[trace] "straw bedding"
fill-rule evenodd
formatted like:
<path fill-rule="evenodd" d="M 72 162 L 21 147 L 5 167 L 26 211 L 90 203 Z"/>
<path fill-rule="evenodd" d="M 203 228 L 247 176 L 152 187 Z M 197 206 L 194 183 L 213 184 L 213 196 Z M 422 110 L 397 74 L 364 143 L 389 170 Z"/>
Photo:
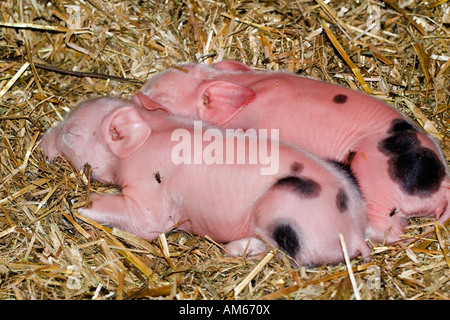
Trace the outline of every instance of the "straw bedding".
<path fill-rule="evenodd" d="M 131 96 L 150 76 L 171 66 L 188 61 L 210 62 L 231 59 L 242 61 L 257 69 L 290 71 L 368 92 L 390 103 L 438 139 L 448 160 L 450 156 L 449 106 L 450 76 L 449 42 L 450 4 L 446 1 L 339 1 L 307 0 L 285 1 L 238 1 L 188 0 L 182 1 L 9 0 L 0 2 L 0 299 L 336 299 L 448 299 L 450 295 L 450 243 L 449 226 L 436 225 L 433 219 L 414 219 L 406 233 L 416 239 L 413 243 L 389 245 L 371 243 L 374 253 L 370 263 L 364 264 L 359 258 L 334 266 L 325 265 L 317 268 L 293 267 L 288 257 L 270 252 L 256 260 L 228 257 L 221 252 L 221 244 L 184 232 L 174 230 L 151 242 L 88 220 L 77 214 L 77 209 L 88 202 L 90 194 L 113 188 L 89 180 L 89 167 L 82 173 L 75 172 L 63 158 L 49 165 L 38 145 L 39 135 L 62 119 L 67 112 L 82 100 L 103 95 Z"/>

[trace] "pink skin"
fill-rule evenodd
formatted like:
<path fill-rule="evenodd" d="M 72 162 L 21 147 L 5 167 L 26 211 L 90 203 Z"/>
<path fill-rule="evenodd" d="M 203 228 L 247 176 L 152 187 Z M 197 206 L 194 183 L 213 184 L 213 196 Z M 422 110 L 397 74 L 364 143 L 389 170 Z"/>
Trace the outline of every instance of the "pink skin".
<path fill-rule="evenodd" d="M 81 169 L 87 162 L 92 166 L 93 176 L 96 180 L 121 186 L 121 194 L 108 194 L 94 197 L 92 207 L 79 210 L 81 214 L 98 222 L 110 224 L 151 240 L 175 226 L 203 236 L 208 235 L 216 241 L 228 243 L 226 250 L 233 255 L 249 254 L 254 255 L 259 254 L 266 249 L 265 242 L 290 252 L 301 265 L 312 265 L 341 262 L 343 257 L 338 233 L 343 233 L 351 258 L 360 254 L 365 258 L 371 254 L 362 234 L 366 222 L 365 204 L 355 187 L 340 170 L 328 163 L 293 148 L 279 144 L 279 171 L 273 175 L 260 175 L 261 164 L 185 164 L 177 165 L 172 161 L 171 152 L 178 141 L 171 141 L 171 136 L 176 128 L 185 128 L 194 136 L 193 129 L 160 110 L 149 111 L 128 101 L 115 98 L 99 98 L 82 104 L 71 112 L 61 124 L 44 134 L 40 145 L 50 160 L 59 154 L 69 158 L 76 168 Z M 320 192 L 313 197 L 305 197 L 292 189 L 289 183 L 277 183 L 284 178 L 298 176 L 311 179 L 320 184 Z M 336 195 L 341 191 L 346 193 L 346 211 L 338 210 Z M 203 141 L 203 150 L 208 143 Z"/>
<path fill-rule="evenodd" d="M 419 196 L 405 192 L 398 182 L 394 182 L 390 174 L 388 165 L 389 157 L 379 150 L 380 141 L 387 138 L 394 119 L 405 119 L 400 113 L 381 101 L 364 94 L 339 86 L 283 72 L 257 72 L 245 65 L 235 61 L 223 61 L 210 66 L 198 64 L 186 64 L 166 71 L 149 80 L 143 88 L 133 97 L 134 101 L 148 108 L 152 108 L 147 102 L 148 97 L 164 106 L 171 113 L 192 119 L 199 119 L 227 128 L 279 128 L 280 139 L 298 146 L 322 158 L 335 160 L 345 163 L 350 153 L 355 151 L 355 156 L 351 164 L 351 168 L 357 179 L 368 207 L 369 223 L 365 234 L 372 240 L 393 242 L 398 240 L 410 217 L 427 216 L 436 216 L 441 223 L 450 218 L 450 181 L 444 157 L 437 144 L 422 131 L 418 130 L 417 137 L 420 142 L 420 147 L 427 148 L 433 151 L 441 164 L 441 179 L 436 182 L 438 190 L 433 190 L 432 194 Z"/>

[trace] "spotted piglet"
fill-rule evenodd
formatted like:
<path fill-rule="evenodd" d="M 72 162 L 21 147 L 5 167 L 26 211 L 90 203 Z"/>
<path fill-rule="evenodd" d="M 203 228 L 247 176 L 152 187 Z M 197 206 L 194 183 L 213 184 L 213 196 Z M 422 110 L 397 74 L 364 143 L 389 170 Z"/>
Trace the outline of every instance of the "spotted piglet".
<path fill-rule="evenodd" d="M 354 173 L 368 207 L 368 220 L 367 235 L 371 240 L 393 242 L 399 240 L 404 228 L 412 217 L 435 216 L 441 223 L 450 218 L 450 180 L 445 160 L 439 147 L 424 131 L 419 129 L 401 114 L 388 105 L 367 95 L 339 86 L 284 72 L 258 72 L 241 63 L 233 61 L 223 61 L 212 65 L 186 64 L 165 71 L 151 79 L 132 99 L 147 108 L 147 98 L 155 100 L 166 108 L 171 113 L 192 119 L 199 119 L 227 128 L 279 128 L 280 139 L 298 146 L 324 159 L 339 163 Z"/>
<path fill-rule="evenodd" d="M 80 209 L 81 214 L 98 222 L 110 224 L 151 240 L 174 226 L 226 243 L 226 250 L 234 255 L 256 255 L 266 250 L 266 244 L 276 247 L 290 255 L 303 265 L 314 265 L 339 262 L 344 259 L 338 234 L 343 234 L 351 258 L 360 254 L 366 258 L 371 254 L 362 234 L 366 223 L 366 206 L 348 173 L 334 163 L 328 163 L 297 149 L 258 136 L 244 138 L 241 134 L 231 135 L 216 128 L 204 128 L 185 124 L 160 110 L 148 110 L 118 98 L 100 98 L 83 103 L 71 112 L 61 124 L 44 134 L 41 145 L 50 160 L 58 154 L 65 156 L 80 170 L 86 162 L 91 165 L 94 180 L 121 186 L 121 193 L 94 196 L 92 207 Z M 250 152 L 256 143 L 260 158 L 264 146 L 275 157 L 270 161 L 255 161 Z M 236 141 L 244 141 L 245 159 L 253 159 L 243 163 L 230 161 L 240 156 Z M 269 163 L 274 172 L 267 172 Z M 157 109 L 159 105 L 152 103 L 152 108 Z M 235 158 L 229 156 L 231 151 Z"/>

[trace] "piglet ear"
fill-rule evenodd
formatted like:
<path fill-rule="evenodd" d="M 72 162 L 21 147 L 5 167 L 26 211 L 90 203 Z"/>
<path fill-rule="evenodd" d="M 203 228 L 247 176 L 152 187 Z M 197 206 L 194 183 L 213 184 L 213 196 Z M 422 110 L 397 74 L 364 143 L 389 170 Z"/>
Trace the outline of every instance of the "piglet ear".
<path fill-rule="evenodd" d="M 241 71 L 248 72 L 253 71 L 253 69 L 246 65 L 240 62 L 232 60 L 224 60 L 213 64 L 214 68 L 221 70 L 237 71 Z"/>
<path fill-rule="evenodd" d="M 141 147 L 151 134 L 151 128 L 147 122 L 143 119 L 135 107 L 129 106 L 125 106 L 115 110 L 104 119 L 101 126 L 107 145 L 113 154 L 120 158 L 124 158 L 131 154 Z"/>
<path fill-rule="evenodd" d="M 149 110 L 162 110 L 168 113 L 170 113 L 167 109 L 155 101 L 152 100 L 146 95 L 141 92 L 138 92 L 133 95 L 132 100 L 135 104 L 139 105 Z"/>
<path fill-rule="evenodd" d="M 199 107 L 199 113 L 200 119 L 216 124 L 222 125 L 230 120 L 246 105 L 255 99 L 255 95 L 254 91 L 247 87 L 236 83 L 219 80 L 212 80 L 203 83 L 200 88 L 202 103 Z"/>

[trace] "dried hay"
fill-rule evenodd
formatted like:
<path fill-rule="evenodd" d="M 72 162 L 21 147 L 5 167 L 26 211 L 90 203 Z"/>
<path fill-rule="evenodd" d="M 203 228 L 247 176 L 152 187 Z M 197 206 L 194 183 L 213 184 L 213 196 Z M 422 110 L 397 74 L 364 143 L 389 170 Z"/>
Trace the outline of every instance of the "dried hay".
<path fill-rule="evenodd" d="M 293 269 L 287 257 L 270 252 L 260 260 L 228 257 L 222 253 L 220 244 L 184 232 L 174 231 L 159 239 L 149 242 L 122 231 L 101 226 L 78 215 L 76 209 L 89 201 L 89 193 L 104 191 L 109 187 L 88 181 L 88 173 L 75 173 L 66 161 L 48 164 L 37 145 L 38 135 L 62 119 L 68 110 L 84 99 L 105 94 L 129 96 L 140 88 L 141 83 L 159 71 L 181 62 L 237 59 L 259 69 L 287 70 L 368 92 L 391 103 L 437 138 L 450 159 L 449 73 L 450 59 L 449 41 L 450 5 L 447 1 L 416 2 L 407 0 L 361 1 L 224 1 L 121 1 L 75 0 L 59 1 L 8 0 L 0 2 L 0 155 L 1 159 L 0 214 L 0 299 L 356 299 L 448 299 L 450 295 L 449 226 L 437 226 L 432 219 L 414 220 L 408 231 L 417 240 L 410 244 L 386 245 L 373 243 L 373 261 L 364 265 L 358 258 L 335 266 Z M 352 282 L 347 269 L 351 265 Z"/>

